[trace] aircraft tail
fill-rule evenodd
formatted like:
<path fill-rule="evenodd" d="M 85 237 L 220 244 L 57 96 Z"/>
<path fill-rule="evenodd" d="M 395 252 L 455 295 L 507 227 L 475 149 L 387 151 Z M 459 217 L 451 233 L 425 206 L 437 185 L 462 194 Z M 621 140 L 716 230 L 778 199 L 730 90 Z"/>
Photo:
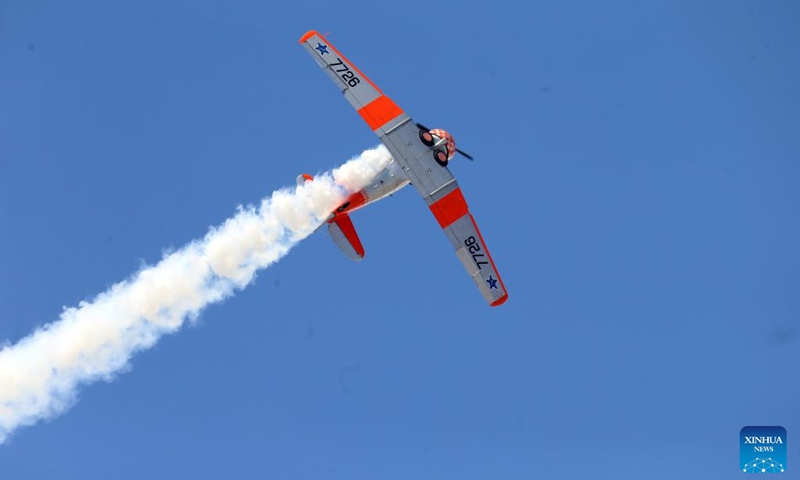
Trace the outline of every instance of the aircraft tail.
<path fill-rule="evenodd" d="M 359 261 L 363 259 L 365 251 L 357 234 L 349 214 L 342 214 L 336 216 L 332 222 L 328 224 L 328 230 L 330 235 L 334 242 L 347 257 L 355 261 Z"/>
<path fill-rule="evenodd" d="M 328 220 L 328 230 L 331 237 L 339 249 L 349 258 L 355 261 L 359 261 L 363 259 L 365 252 L 349 215 L 345 214 L 340 214 Z M 313 176 L 306 174 L 299 174 L 296 179 L 297 186 L 300 186 L 307 182 L 313 181 Z"/>

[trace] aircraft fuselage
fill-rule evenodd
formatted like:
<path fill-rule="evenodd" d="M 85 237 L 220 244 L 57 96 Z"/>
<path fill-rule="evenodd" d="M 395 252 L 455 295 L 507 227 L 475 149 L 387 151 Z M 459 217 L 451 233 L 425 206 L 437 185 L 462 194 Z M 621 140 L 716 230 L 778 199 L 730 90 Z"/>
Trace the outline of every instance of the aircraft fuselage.
<path fill-rule="evenodd" d="M 333 213 L 328 220 L 329 224 L 338 215 L 349 213 L 393 194 L 410 183 L 402 168 L 392 159 L 388 166 L 381 172 L 380 172 L 372 183 L 363 189 L 350 195 Z"/>

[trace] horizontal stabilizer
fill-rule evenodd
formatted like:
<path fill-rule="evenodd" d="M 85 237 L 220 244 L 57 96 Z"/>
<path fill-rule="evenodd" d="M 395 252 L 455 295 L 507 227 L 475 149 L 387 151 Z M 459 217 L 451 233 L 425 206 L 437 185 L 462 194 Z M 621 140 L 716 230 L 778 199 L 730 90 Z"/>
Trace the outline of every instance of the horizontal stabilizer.
<path fill-rule="evenodd" d="M 314 179 L 308 174 L 301 174 L 297 176 L 296 181 L 297 186 L 301 186 L 306 182 L 311 181 Z"/>
<path fill-rule="evenodd" d="M 349 214 L 344 214 L 336 216 L 334 221 L 328 224 L 328 230 L 330 235 L 334 242 L 347 257 L 355 261 L 360 261 L 365 256 L 365 251 L 357 234 Z"/>

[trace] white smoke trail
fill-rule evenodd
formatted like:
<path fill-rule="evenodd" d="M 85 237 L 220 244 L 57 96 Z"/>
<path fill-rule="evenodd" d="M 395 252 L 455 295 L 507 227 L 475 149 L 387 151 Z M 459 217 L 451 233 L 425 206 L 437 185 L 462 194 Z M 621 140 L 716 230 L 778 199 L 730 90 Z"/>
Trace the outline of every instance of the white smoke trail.
<path fill-rule="evenodd" d="M 173 253 L 167 253 L 157 265 L 144 268 L 127 280 L 115 285 L 89 302 L 83 301 L 75 308 L 65 308 L 58 321 L 45 325 L 13 345 L 6 345 L 0 352 L 0 444 L 18 427 L 60 414 L 72 405 L 78 385 L 102 379 L 108 380 L 125 367 L 134 352 L 150 347 L 164 334 L 177 331 L 187 319 L 195 320 L 202 309 L 210 304 L 221 301 L 249 284 L 257 271 L 278 261 L 298 242 L 310 235 L 345 196 L 364 187 L 392 159 L 383 145 L 365 152 L 336 169 L 318 176 L 300 187 L 276 191 L 257 207 L 239 208 L 238 213 L 218 227 L 210 230 L 202 240 L 196 241 Z"/>

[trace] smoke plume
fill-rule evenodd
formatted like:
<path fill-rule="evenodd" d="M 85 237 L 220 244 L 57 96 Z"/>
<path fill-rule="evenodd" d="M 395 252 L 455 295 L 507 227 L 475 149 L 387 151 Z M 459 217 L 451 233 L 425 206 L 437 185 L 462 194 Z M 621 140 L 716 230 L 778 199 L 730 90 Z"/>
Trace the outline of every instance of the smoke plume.
<path fill-rule="evenodd" d="M 208 232 L 203 239 L 191 242 L 180 250 L 168 253 L 156 265 L 146 267 L 92 299 L 64 309 L 57 321 L 45 325 L 13 345 L 5 345 L 0 352 L 0 444 L 18 427 L 61 414 L 73 404 L 78 386 L 99 380 L 109 380 L 127 365 L 133 353 L 153 346 L 163 334 L 175 332 L 188 320 L 194 321 L 205 306 L 226 299 L 252 282 L 257 272 L 281 259 L 293 246 L 311 234 L 347 195 L 364 187 L 392 159 L 383 145 L 365 152 L 338 168 L 315 177 L 313 181 L 295 188 L 278 190 L 255 207 L 239 208 L 236 214 Z"/>

